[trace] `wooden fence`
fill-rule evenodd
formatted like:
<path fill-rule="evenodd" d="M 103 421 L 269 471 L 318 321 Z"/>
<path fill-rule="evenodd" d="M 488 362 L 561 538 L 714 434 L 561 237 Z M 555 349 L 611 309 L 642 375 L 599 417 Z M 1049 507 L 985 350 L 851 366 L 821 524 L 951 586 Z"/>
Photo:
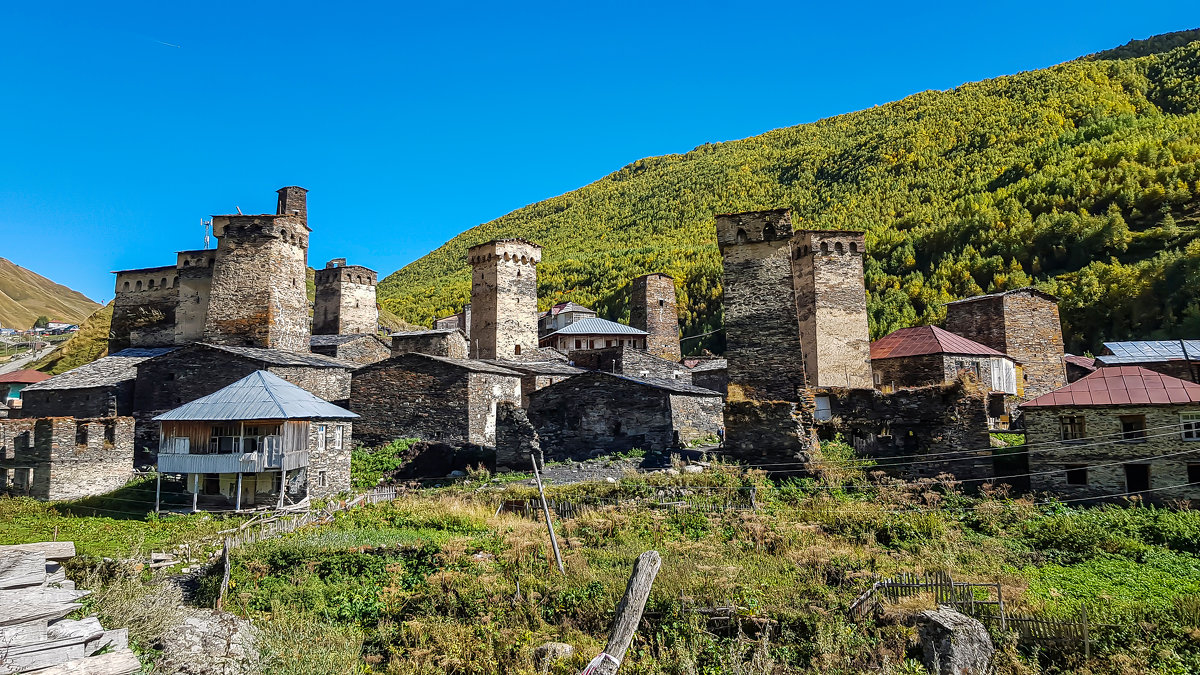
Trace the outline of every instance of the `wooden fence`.
<path fill-rule="evenodd" d="M 884 600 L 897 603 L 903 598 L 929 593 L 938 605 L 946 605 L 975 618 L 990 628 L 1016 633 L 1020 642 L 1027 644 L 1036 644 L 1063 649 L 1082 646 L 1085 656 L 1090 656 L 1091 628 L 1097 624 L 1090 623 L 1086 609 L 1082 607 L 1078 620 L 1047 619 L 1024 614 L 1014 614 L 1006 610 L 1001 585 L 957 582 L 946 572 L 928 572 L 922 575 L 903 573 L 896 577 L 878 581 L 853 601 L 846 612 L 851 620 L 861 620 L 881 612 Z"/>
<path fill-rule="evenodd" d="M 560 499 L 548 498 L 547 505 L 561 520 L 575 518 L 588 511 L 606 507 L 636 502 L 640 505 L 677 512 L 681 510 L 715 512 L 755 510 L 757 506 L 755 500 L 756 488 L 750 487 L 739 490 L 728 490 L 716 498 L 706 493 L 683 494 L 690 491 L 680 491 L 676 494 L 657 494 L 662 491 L 636 492 L 617 498 L 595 498 L 585 497 Z M 541 502 L 538 497 L 519 500 L 504 500 L 499 504 L 496 513 L 514 513 L 525 517 L 537 519 L 542 517 Z"/>
<path fill-rule="evenodd" d="M 321 510 L 304 512 L 290 515 L 282 515 L 276 514 L 254 518 L 235 529 L 219 533 L 224 539 L 228 548 L 233 549 L 291 532 L 306 526 L 330 523 L 337 512 L 346 511 L 364 504 L 374 504 L 394 500 L 398 494 L 397 487 L 384 487 L 365 492 L 352 499 L 334 503 Z"/>

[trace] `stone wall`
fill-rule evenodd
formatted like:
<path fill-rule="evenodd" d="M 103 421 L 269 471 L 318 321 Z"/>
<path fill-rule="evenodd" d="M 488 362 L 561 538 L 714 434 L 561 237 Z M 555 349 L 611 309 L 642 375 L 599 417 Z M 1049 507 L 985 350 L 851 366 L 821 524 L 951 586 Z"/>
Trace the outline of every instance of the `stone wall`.
<path fill-rule="evenodd" d="M 376 295 L 377 272 L 362 266 L 346 266 L 344 258 L 330 261 L 325 268 L 315 272 L 315 295 L 313 317 L 313 334 L 337 335 L 341 334 L 374 333 L 378 331 L 378 315 Z"/>
<path fill-rule="evenodd" d="M 806 230 L 796 234 L 793 240 L 796 310 L 800 328 L 800 342 L 808 386 L 831 386 L 857 388 L 873 387 L 870 359 L 870 343 L 863 272 L 864 238 L 862 232 L 833 230 L 827 231 Z"/>
<path fill-rule="evenodd" d="M 350 473 L 351 453 L 353 446 L 353 425 L 349 421 L 335 420 L 313 420 L 309 426 L 309 463 L 307 475 L 309 483 L 309 493 L 312 499 L 324 499 L 350 490 L 351 484 Z M 342 426 L 343 432 L 341 447 L 335 447 L 335 430 L 336 426 Z M 324 450 L 320 450 L 319 437 L 323 428 L 325 437 Z M 323 472 L 326 485 L 320 485 Z"/>
<path fill-rule="evenodd" d="M 652 355 L 675 361 L 680 359 L 679 325 L 674 278 L 660 272 L 636 278 L 631 285 L 630 314 L 630 326 L 647 332 L 646 349 Z"/>
<path fill-rule="evenodd" d="M 1195 482 L 1195 472 L 1200 472 L 1200 440 L 1185 440 L 1180 426 L 1182 413 L 1200 413 L 1200 405 L 1070 407 L 1025 409 L 1023 417 L 1029 450 L 1029 470 L 1032 489 L 1064 498 L 1091 498 L 1128 492 L 1125 464 L 1149 464 L 1150 492 L 1145 493 L 1144 498 L 1155 503 L 1178 499 L 1200 500 L 1200 486 L 1158 489 Z M 1060 416 L 1084 416 L 1085 440 L 1078 442 L 1061 442 Z M 1121 416 L 1145 415 L 1145 438 L 1123 442 Z M 1073 485 L 1068 479 L 1079 477 L 1077 473 L 1070 476 L 1064 471 L 1068 468 L 1083 468 L 1086 483 Z"/>
<path fill-rule="evenodd" d="M 539 438 L 524 409 L 507 402 L 499 403 L 496 422 L 496 454 L 495 465 L 498 470 L 528 471 L 531 467 L 531 456 L 541 465 L 543 461 Z"/>
<path fill-rule="evenodd" d="M 889 387 L 900 388 L 920 387 L 942 384 L 955 381 L 964 370 L 989 389 L 992 376 L 992 357 L 940 354 L 899 357 L 873 360 L 872 364 L 879 387 L 886 391 Z"/>
<path fill-rule="evenodd" d="M 100 387 L 62 389 L 26 390 L 22 392 L 23 406 L 21 413 L 28 417 L 70 416 L 79 418 L 108 417 L 119 415 L 132 415 L 134 406 L 133 399 L 134 381 L 127 380 Z"/>
<path fill-rule="evenodd" d="M 1064 349 L 1059 312 L 1056 299 L 1032 288 L 1012 291 L 954 302 L 947 305 L 946 329 L 952 332 L 1003 352 L 1013 358 L 1021 367 L 1024 377 L 1024 399 L 1031 399 L 1063 386 L 1067 383 L 1064 361 Z"/>
<path fill-rule="evenodd" d="M 760 401 L 739 399 L 727 401 L 724 410 L 724 422 L 726 430 L 725 444 L 727 452 L 739 461 L 752 464 L 780 462 L 809 462 L 818 440 L 812 422 L 812 404 L 783 401 Z"/>
<path fill-rule="evenodd" d="M 349 409 L 361 416 L 356 422 L 356 434 L 361 442 L 372 447 L 385 444 L 397 438 L 411 437 L 454 444 L 470 443 L 469 416 L 469 399 L 470 371 L 462 367 L 411 354 L 394 357 L 359 369 L 353 374 Z"/>
<path fill-rule="evenodd" d="M 674 393 L 669 396 L 672 425 L 678 436 L 678 440 L 685 444 L 698 440 L 716 437 L 719 430 L 723 428 L 724 401 L 718 396 L 701 396 L 689 394 Z"/>
<path fill-rule="evenodd" d="M 504 403 L 520 406 L 522 401 L 521 380 L 520 376 L 481 372 L 471 372 L 469 380 L 469 404 L 468 408 L 469 420 L 469 443 L 485 447 L 495 447 L 496 441 L 497 404 Z"/>
<path fill-rule="evenodd" d="M 538 321 L 536 267 L 541 258 L 541 247 L 520 239 L 497 240 L 473 247 L 468 251 L 468 261 L 472 268 L 471 317 L 470 324 L 470 354 L 472 358 L 483 359 L 507 358 L 538 347 Z"/>
<path fill-rule="evenodd" d="M 215 249 L 187 251 L 177 253 L 178 295 L 175 316 L 175 344 L 185 344 L 202 339 L 211 294 L 212 276 L 217 253 Z"/>
<path fill-rule="evenodd" d="M 625 346 L 620 346 L 590 350 L 574 350 L 569 353 L 569 357 L 578 368 L 628 375 L 634 377 L 649 377 L 678 380 L 689 384 L 693 381 L 691 371 L 679 362 L 666 359 L 646 350 Z"/>
<path fill-rule="evenodd" d="M 351 363 L 363 365 L 377 362 L 387 358 L 392 355 L 391 347 L 381 338 L 374 334 L 364 334 L 356 336 L 344 336 L 355 338 L 334 344 L 322 345 L 314 344 L 311 348 L 312 353 L 319 354 Z"/>
<path fill-rule="evenodd" d="M 701 369 L 690 371 L 692 383 L 697 386 L 712 390 L 719 393 L 724 397 L 728 392 L 728 371 L 727 367 L 705 367 Z"/>
<path fill-rule="evenodd" d="M 803 364 L 797 354 L 800 338 L 797 321 L 791 255 L 792 222 L 788 209 L 737 214 L 717 215 L 716 220 L 717 238 L 723 261 L 723 300 L 729 382 L 738 386 L 747 398 L 766 400 L 796 400 L 798 390 L 806 386 Z"/>
<path fill-rule="evenodd" d="M 322 399 L 343 406 L 350 396 L 351 386 L 351 373 L 349 369 L 333 368 L 322 368 L 307 366 L 285 366 L 265 363 L 266 370 Z"/>
<path fill-rule="evenodd" d="M 456 329 L 434 329 L 436 330 L 405 332 L 396 333 L 391 336 L 391 355 L 398 355 L 409 353 L 417 353 L 461 359 L 468 357 L 468 343 L 462 332 Z"/>
<path fill-rule="evenodd" d="M 214 232 L 220 239 L 213 274 L 210 300 L 204 331 L 204 341 L 216 344 L 273 348 L 304 352 L 309 350 L 310 332 L 306 291 L 307 252 L 309 231 L 304 217 L 295 215 L 230 215 L 213 217 Z"/>
<path fill-rule="evenodd" d="M 175 322 L 179 293 L 176 267 L 170 266 L 122 271 L 117 273 L 109 342 L 110 353 L 133 346 L 138 347 L 169 346 L 175 343 Z"/>
<path fill-rule="evenodd" d="M 131 479 L 134 466 L 134 419 L 127 417 L 80 419 L 65 417 L 13 420 L 0 420 L 0 490 L 47 500 L 68 500 L 107 493 L 122 487 Z M 24 486 L 19 481 L 28 481 Z"/>

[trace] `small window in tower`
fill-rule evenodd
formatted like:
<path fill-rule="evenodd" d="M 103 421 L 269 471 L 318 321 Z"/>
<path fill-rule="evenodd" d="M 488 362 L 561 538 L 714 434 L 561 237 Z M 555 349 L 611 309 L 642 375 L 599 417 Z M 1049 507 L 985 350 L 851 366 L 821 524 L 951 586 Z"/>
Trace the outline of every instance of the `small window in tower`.
<path fill-rule="evenodd" d="M 519 344 L 515 346 L 515 355 L 520 355 L 521 353 L 521 344 L 520 346 Z"/>
<path fill-rule="evenodd" d="M 828 243 L 826 242 L 822 242 L 820 248 L 821 252 L 824 253 L 828 253 L 829 251 Z"/>
<path fill-rule="evenodd" d="M 840 241 L 835 243 L 835 251 L 837 254 L 841 254 L 845 252 L 844 251 L 843 245 Z"/>
<path fill-rule="evenodd" d="M 160 283 L 160 287 L 165 288 L 167 287 L 167 280 L 165 277 L 161 279 Z"/>
<path fill-rule="evenodd" d="M 142 290 L 142 283 L 140 279 L 136 283 L 135 290 L 140 291 Z"/>
<path fill-rule="evenodd" d="M 857 253 L 858 251 L 857 243 L 852 241 L 849 245 L 850 252 L 853 253 Z"/>
<path fill-rule="evenodd" d="M 736 235 L 736 239 L 737 243 L 742 244 L 747 243 L 747 235 L 744 229 L 738 228 Z"/>
<path fill-rule="evenodd" d="M 129 291 L 130 289 L 130 284 L 127 280 L 123 283 L 123 287 L 122 290 L 125 291 Z"/>
<path fill-rule="evenodd" d="M 664 307 L 665 305 L 665 299 L 659 299 L 659 301 L 658 302 L 660 307 Z"/>

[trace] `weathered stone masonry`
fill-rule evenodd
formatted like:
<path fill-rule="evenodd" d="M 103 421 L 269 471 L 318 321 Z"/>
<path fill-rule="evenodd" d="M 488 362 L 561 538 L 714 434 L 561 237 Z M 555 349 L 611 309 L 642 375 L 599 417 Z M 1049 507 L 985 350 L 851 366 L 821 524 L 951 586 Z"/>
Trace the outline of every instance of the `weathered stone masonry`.
<path fill-rule="evenodd" d="M 507 239 L 493 241 L 472 247 L 467 254 L 473 271 L 470 322 L 470 354 L 472 358 L 481 359 L 509 358 L 538 347 L 538 321 L 536 267 L 541 258 L 541 247 L 522 239 Z"/>
<path fill-rule="evenodd" d="M 315 272 L 315 294 L 312 331 L 314 335 L 370 334 L 378 332 L 378 313 L 376 301 L 377 272 L 365 267 L 346 264 L 345 257 L 329 261 L 325 268 Z"/>
<path fill-rule="evenodd" d="M 107 493 L 123 486 L 131 479 L 134 466 L 134 419 L 127 417 L 92 419 L 78 419 L 67 417 L 33 419 L 0 420 L 0 492 L 27 495 L 46 500 L 66 500 Z"/>
<path fill-rule="evenodd" d="M 797 233 L 792 242 L 795 281 L 796 311 L 800 326 L 800 342 L 808 386 L 830 386 L 854 388 L 872 388 L 869 332 L 863 274 L 864 237 L 861 232 L 837 230 L 823 231 L 808 230 Z"/>
<path fill-rule="evenodd" d="M 652 355 L 676 361 L 680 358 L 679 324 L 674 279 L 667 274 L 655 273 L 636 278 L 631 285 L 630 312 L 630 326 L 647 332 L 646 343 L 646 350 Z"/>

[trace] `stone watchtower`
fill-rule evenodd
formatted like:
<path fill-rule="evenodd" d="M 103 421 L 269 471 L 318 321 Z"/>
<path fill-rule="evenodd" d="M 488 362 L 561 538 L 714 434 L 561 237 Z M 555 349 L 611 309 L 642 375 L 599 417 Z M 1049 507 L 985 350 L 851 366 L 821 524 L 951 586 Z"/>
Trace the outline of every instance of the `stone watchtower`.
<path fill-rule="evenodd" d="M 646 347 L 651 354 L 676 361 L 681 358 L 679 335 L 679 327 L 674 280 L 670 275 L 656 273 L 639 277 L 631 283 L 630 314 L 630 326 L 647 332 Z"/>
<path fill-rule="evenodd" d="M 315 295 L 312 333 L 318 335 L 334 335 L 368 333 L 373 334 L 378 331 L 378 310 L 376 302 L 377 272 L 362 266 L 348 266 L 344 257 L 328 261 L 324 269 L 315 271 Z"/>
<path fill-rule="evenodd" d="M 872 388 L 873 384 L 863 264 L 865 245 L 863 232 L 839 230 L 805 230 L 796 234 L 793 240 L 793 267 L 795 278 L 796 308 L 800 329 L 800 345 L 808 387 Z"/>
<path fill-rule="evenodd" d="M 800 344 L 791 256 L 792 221 L 789 209 L 716 215 L 717 242 L 723 258 L 723 284 L 724 320 L 729 383 L 741 387 L 746 396 L 752 399 L 798 401 L 798 391 L 806 387 L 804 366 L 795 349 Z"/>
<path fill-rule="evenodd" d="M 536 267 L 541 258 L 541 247 L 522 239 L 501 239 L 469 248 L 468 261 L 472 268 L 472 279 L 470 325 L 470 357 L 480 359 L 507 358 L 538 346 L 538 321 Z"/>
<path fill-rule="evenodd" d="M 277 214 L 271 215 L 232 215 L 214 216 L 212 220 L 213 233 L 220 239 L 213 267 L 209 305 L 204 324 L 203 340 L 214 344 L 273 348 L 301 352 L 309 351 L 310 335 L 306 289 L 307 252 L 310 229 L 307 224 L 306 189 L 290 186 L 278 190 Z"/>
<path fill-rule="evenodd" d="M 1015 359 L 1023 373 L 1023 399 L 1032 399 L 1067 384 L 1064 356 L 1064 347 L 1057 297 L 1034 288 L 1022 288 L 993 294 L 968 298 L 947 304 L 946 330 L 1002 352 Z"/>

